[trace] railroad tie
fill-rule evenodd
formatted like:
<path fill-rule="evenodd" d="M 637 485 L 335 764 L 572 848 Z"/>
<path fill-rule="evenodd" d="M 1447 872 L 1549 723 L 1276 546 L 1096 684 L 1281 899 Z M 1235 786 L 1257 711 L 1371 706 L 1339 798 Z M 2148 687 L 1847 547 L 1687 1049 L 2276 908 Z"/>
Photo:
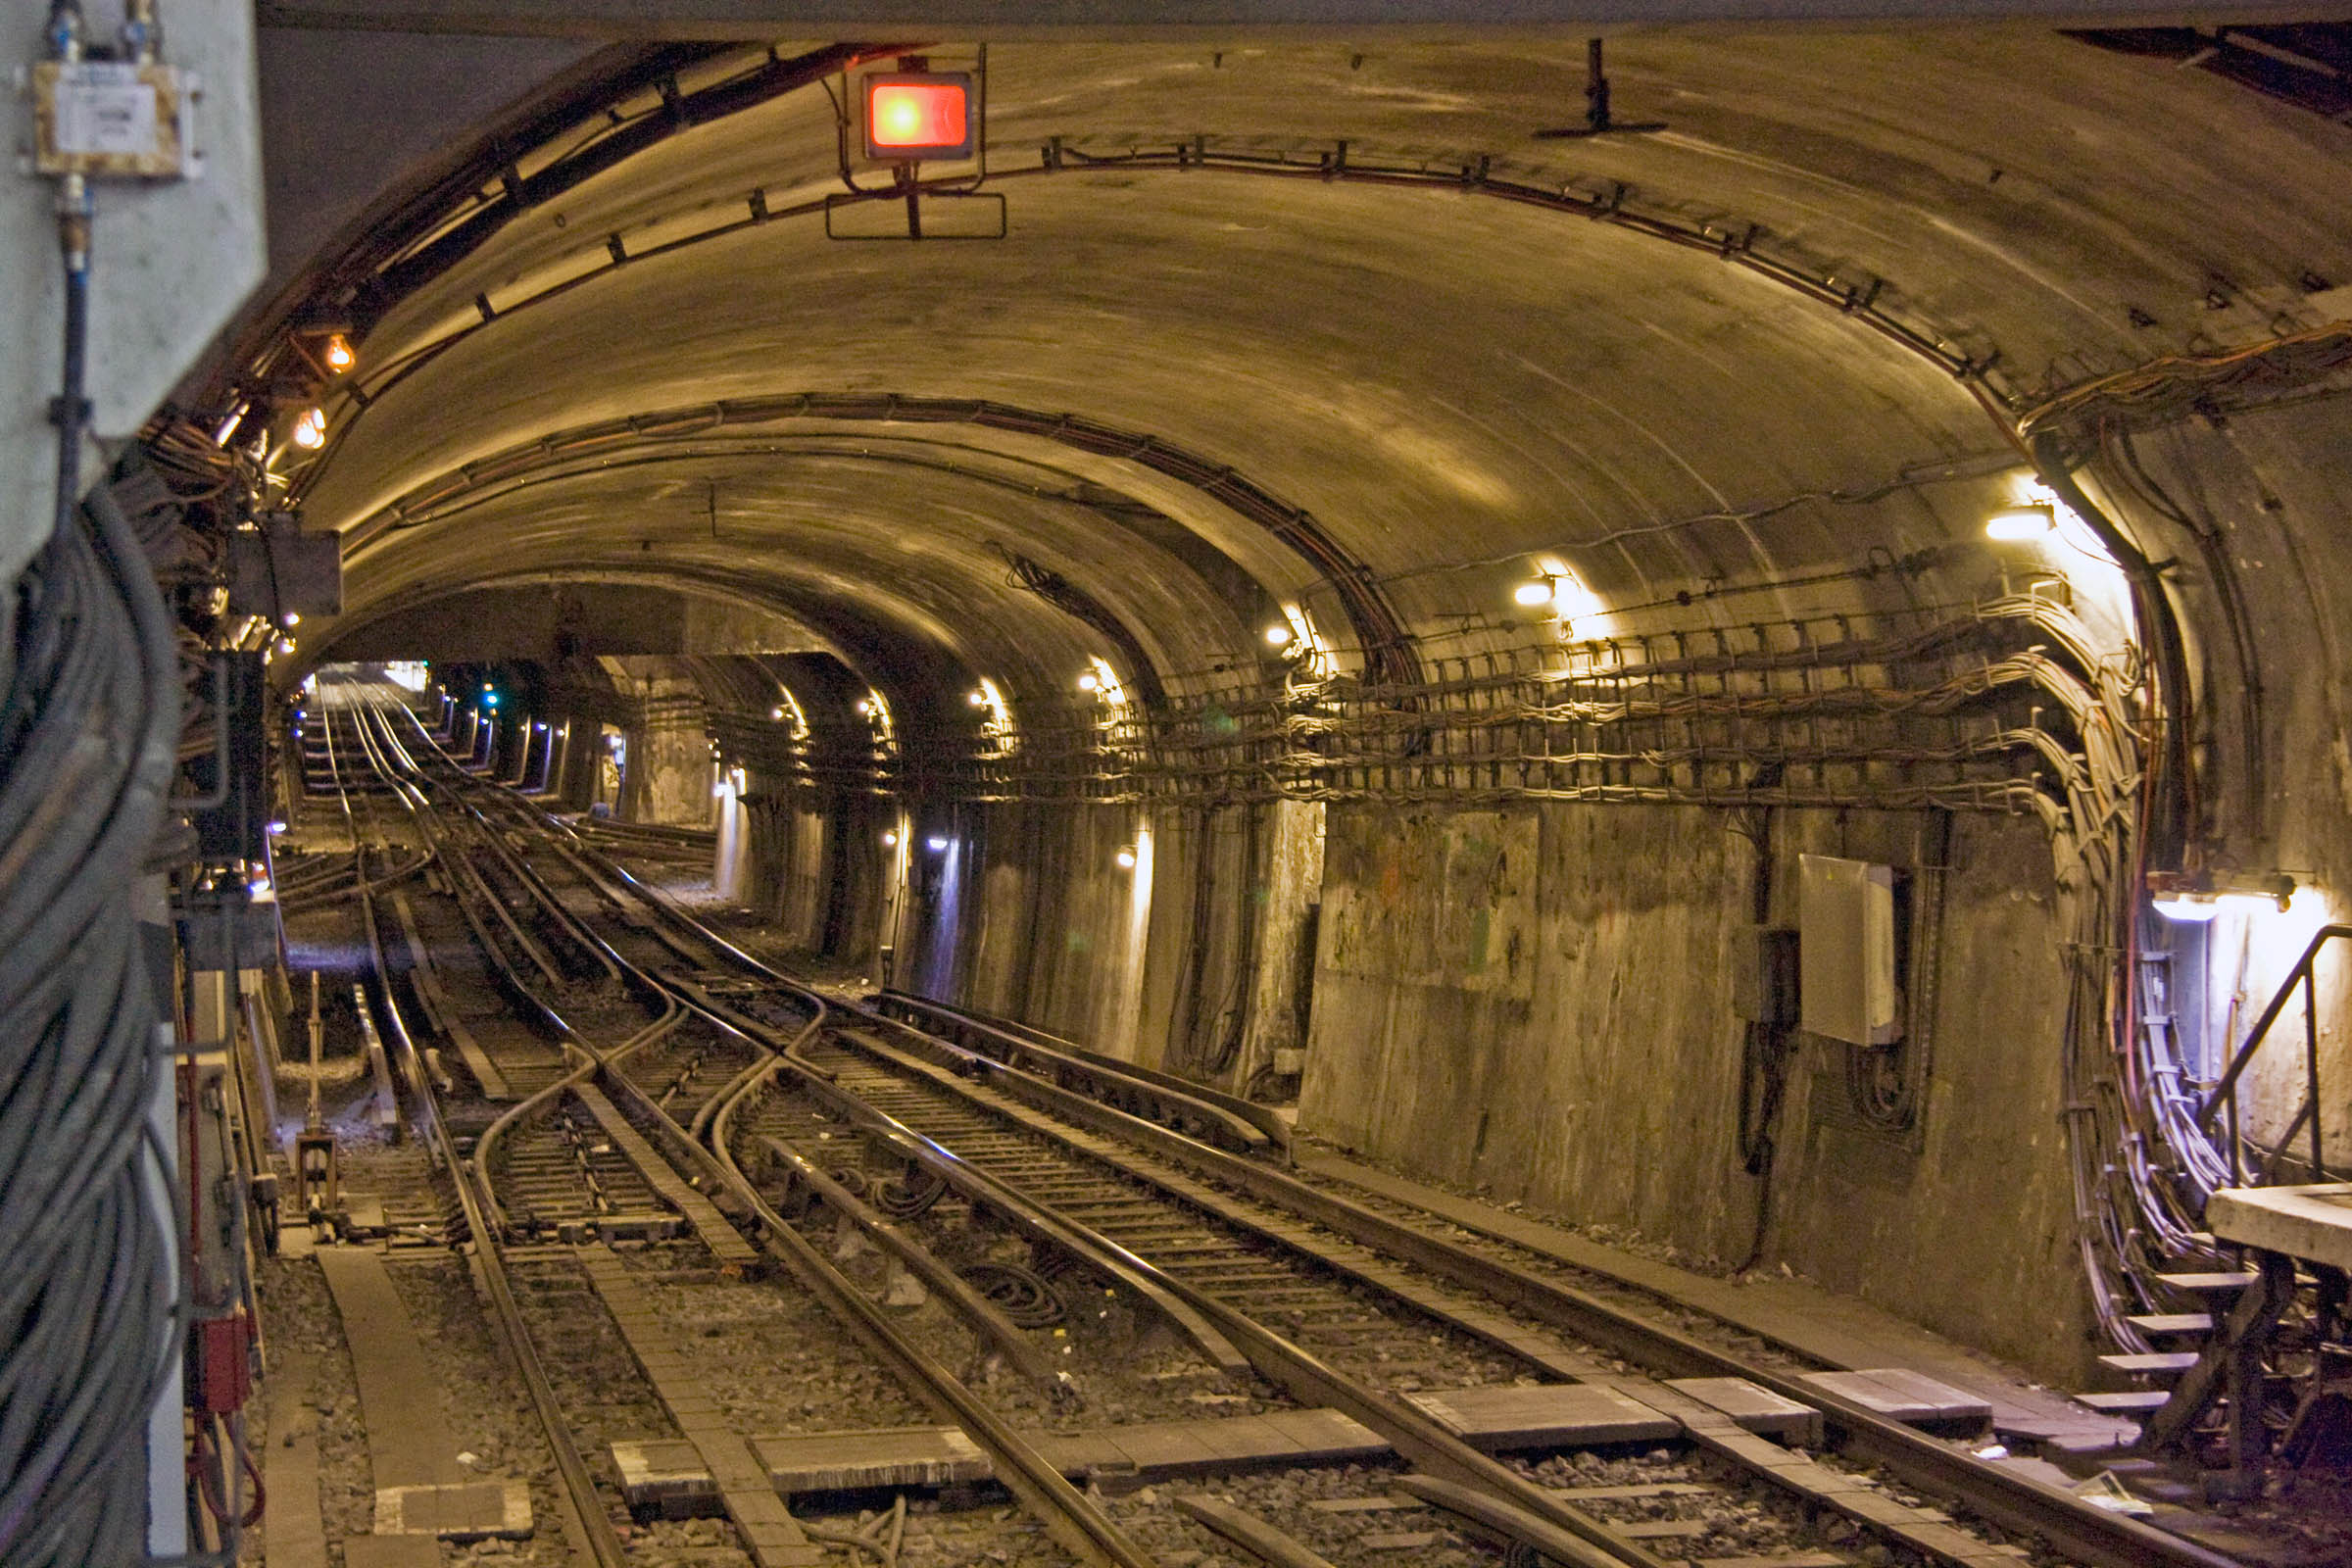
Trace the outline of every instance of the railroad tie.
<path fill-rule="evenodd" d="M 574 1253 L 662 1403 L 710 1475 L 725 1511 L 751 1552 L 757 1568 L 814 1568 L 823 1561 L 823 1548 L 809 1539 L 771 1485 L 766 1467 L 754 1455 L 750 1444 L 729 1425 L 670 1335 L 651 1299 L 611 1248 L 601 1245 L 580 1248 Z"/>

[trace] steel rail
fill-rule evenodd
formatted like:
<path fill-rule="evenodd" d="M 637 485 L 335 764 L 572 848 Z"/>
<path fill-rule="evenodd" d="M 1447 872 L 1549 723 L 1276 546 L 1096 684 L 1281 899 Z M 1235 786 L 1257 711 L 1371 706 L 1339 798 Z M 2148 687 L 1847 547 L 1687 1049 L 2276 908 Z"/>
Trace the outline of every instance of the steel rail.
<path fill-rule="evenodd" d="M 461 1160 L 391 988 L 391 970 L 383 951 L 372 897 L 363 894 L 359 903 L 376 979 L 375 1000 L 386 1030 L 397 1043 L 403 1069 L 436 1161 L 449 1173 L 473 1243 L 477 1274 L 507 1350 L 545 1435 L 563 1484 L 558 1492 L 563 1529 L 574 1547 L 601 1568 L 629 1568 L 629 1555 L 612 1525 L 590 1471 L 572 1437 L 514 1295 L 496 1231 L 488 1222 L 482 1179 Z M 354 713 L 363 730 L 367 719 Z"/>
<path fill-rule="evenodd" d="M 1049 1054 L 1063 1054 L 1091 1067 L 1156 1086 L 1251 1124 L 1289 1157 L 1293 1139 L 1293 1127 L 1268 1106 L 1176 1075 L 1110 1057 L 1017 1020 L 894 989 L 885 989 L 869 1004 L 888 1015 L 895 1006 L 969 1023 L 1044 1050 Z"/>
<path fill-rule="evenodd" d="M 1431 1472 L 1486 1494 L 1587 1542 L 1625 1568 L 1667 1568 L 1665 1561 L 1591 1514 L 1558 1497 L 1463 1442 L 1426 1411 L 1346 1374 L 1239 1309 L 1178 1278 L 1084 1223 L 1043 1206 L 1037 1210 L 1083 1254 L 1116 1256 L 1128 1274 L 1139 1276 L 1206 1324 L 1244 1356 L 1259 1375 L 1305 1407 L 1334 1407 L 1388 1441 L 1397 1453 Z M 894 1130 L 894 1143 L 922 1145 L 926 1166 L 982 1195 L 990 1206 L 1008 1211 L 1029 1204 L 1016 1188 L 988 1172 L 968 1165 L 949 1150 L 834 1085 L 824 1086 L 830 1096 L 861 1107 L 874 1126 Z M 844 1041 L 854 1049 L 873 1054 L 863 1043 Z M 813 1077 L 799 1063 L 783 1064 Z M 1190 1208 L 1189 1201 L 1171 1196 L 1171 1201 Z M 937 1083 L 952 1092 L 960 1085 Z"/>
<path fill-rule="evenodd" d="M 1821 1412 L 1842 1453 L 1880 1465 L 1904 1482 L 1962 1503 L 2004 1528 L 2037 1536 L 2071 1556 L 2103 1568 L 2231 1568 L 2232 1559 L 1952 1447 L 1844 1398 L 1657 1323 L 1591 1294 L 1494 1259 L 1256 1161 L 1232 1154 L 942 1041 L 927 1043 L 1036 1102 L 1092 1130 L 1133 1142 L 1192 1171 L 1507 1305 L 1670 1376 L 1737 1376 Z M 911 1034 L 911 1026 L 881 1020 Z"/>
<path fill-rule="evenodd" d="M 1093 1568 L 1156 1568 L 1155 1561 L 1008 1424 L 979 1399 L 959 1379 L 900 1333 L 883 1312 L 765 1202 L 733 1158 L 726 1140 L 734 1114 L 762 1080 L 761 1075 L 738 1076 L 734 1093 L 710 1119 L 706 1147 L 696 1145 L 665 1109 L 652 1103 L 625 1076 L 610 1070 L 593 1046 L 582 1040 L 580 1048 L 600 1056 L 598 1069 L 614 1088 L 631 1095 L 697 1156 L 734 1200 L 754 1216 L 758 1240 L 861 1342 L 993 1458 L 998 1480 L 1017 1496 L 1056 1542 Z M 589 936 L 639 984 L 716 1023 L 721 1022 L 666 984 L 643 973 L 590 930 Z M 816 1014 L 800 1033 L 804 1040 L 826 1026 L 831 1003 L 816 992 L 795 985 L 794 992 L 816 1004 Z M 497 781 L 473 779 L 478 787 L 505 790 Z"/>

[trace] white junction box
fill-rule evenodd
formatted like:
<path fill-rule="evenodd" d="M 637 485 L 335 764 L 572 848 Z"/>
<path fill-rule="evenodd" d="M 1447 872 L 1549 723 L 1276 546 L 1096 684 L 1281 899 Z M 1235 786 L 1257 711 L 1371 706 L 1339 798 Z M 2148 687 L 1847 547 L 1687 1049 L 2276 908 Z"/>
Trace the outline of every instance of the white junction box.
<path fill-rule="evenodd" d="M 1901 1037 L 1900 995 L 1896 968 L 1895 873 L 1893 867 L 1825 856 L 1801 855 L 1799 867 L 1800 985 L 1801 1025 L 1806 1031 L 1856 1045 L 1886 1045 Z"/>
<path fill-rule="evenodd" d="M 197 172 L 188 117 L 195 88 L 182 73 L 170 66 L 107 62 L 44 63 L 32 67 L 30 84 L 34 106 L 33 172 L 43 175 L 77 173 L 96 178 L 179 178 Z"/>

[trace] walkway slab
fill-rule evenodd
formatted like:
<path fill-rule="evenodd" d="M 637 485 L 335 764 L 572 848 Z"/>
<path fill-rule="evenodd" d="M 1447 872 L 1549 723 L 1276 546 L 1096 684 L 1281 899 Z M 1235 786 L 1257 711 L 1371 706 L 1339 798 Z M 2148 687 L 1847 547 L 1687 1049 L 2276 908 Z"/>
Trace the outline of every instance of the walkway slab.
<path fill-rule="evenodd" d="M 269 1503 L 265 1521 L 265 1544 L 270 1568 L 327 1568 L 327 1552 L 319 1494 L 317 1410 L 312 1402 L 317 1359 L 308 1351 L 292 1348 L 282 1350 L 269 1382 L 269 1437 L 261 1454 Z"/>
<path fill-rule="evenodd" d="M 442 1405 L 440 1381 L 378 1252 L 368 1247 L 332 1247 L 315 1252 L 336 1305 L 353 1361 L 374 1488 L 374 1539 L 408 1536 L 461 1540 L 526 1537 L 533 1529 L 526 1483 L 484 1479 L 468 1475 L 457 1462 L 454 1440 Z"/>

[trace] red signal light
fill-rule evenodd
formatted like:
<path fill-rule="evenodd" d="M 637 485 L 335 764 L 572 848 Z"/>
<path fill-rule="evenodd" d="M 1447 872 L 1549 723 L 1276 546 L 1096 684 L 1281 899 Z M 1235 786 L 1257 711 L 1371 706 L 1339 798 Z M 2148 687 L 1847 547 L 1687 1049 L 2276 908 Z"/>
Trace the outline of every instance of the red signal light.
<path fill-rule="evenodd" d="M 971 76 L 963 74 L 897 74 L 864 77 L 866 154 L 869 158 L 901 161 L 965 159 L 973 155 Z"/>

